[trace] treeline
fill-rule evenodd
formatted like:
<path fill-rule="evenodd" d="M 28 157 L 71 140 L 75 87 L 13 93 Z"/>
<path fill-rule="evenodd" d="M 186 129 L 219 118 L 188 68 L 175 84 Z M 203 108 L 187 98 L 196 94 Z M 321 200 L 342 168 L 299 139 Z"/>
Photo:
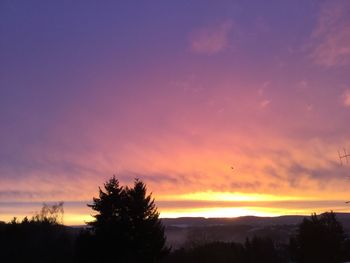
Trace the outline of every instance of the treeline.
<path fill-rule="evenodd" d="M 213 242 L 205 244 L 195 244 L 179 249 L 173 250 L 166 246 L 166 240 L 163 226 L 153 199 L 142 181 L 135 180 L 133 187 L 120 186 L 117 178 L 113 177 L 99 189 L 99 196 L 89 205 L 95 212 L 95 220 L 89 222 L 87 227 L 82 230 L 68 227 L 62 225 L 63 209 L 63 202 L 52 206 L 44 205 L 41 211 L 28 220 L 27 216 L 21 222 L 14 218 L 10 223 L 0 223 L 0 262 L 25 262 L 48 263 L 62 262 L 66 263 L 113 262 L 132 263 L 136 262 L 153 263 L 159 262 L 168 263 L 180 262 L 185 263 L 195 262 L 238 263 L 280 263 L 289 262 L 308 263 L 312 262 L 325 263 L 337 263 L 350 261 L 350 243 L 334 213 L 330 212 L 319 215 L 314 214 L 309 218 L 305 218 L 287 244 L 280 244 L 271 239 L 258 237 L 246 240 L 243 244 L 230 242 Z"/>
<path fill-rule="evenodd" d="M 21 222 L 13 221 L 7 224 L 3 223 L 0 223 L 0 262 L 66 262 L 70 262 L 73 257 L 74 238 L 65 226 L 59 225 L 55 225 L 45 222 L 38 222 L 30 220 Z"/>
<path fill-rule="evenodd" d="M 209 262 L 228 263 L 278 263 L 289 262 L 288 248 L 286 245 L 282 246 L 279 246 L 274 243 L 272 239 L 256 237 L 252 239 L 247 239 L 245 243 L 243 244 L 231 242 L 213 242 L 196 246 L 191 248 L 181 248 L 169 254 L 165 261 L 168 263 L 174 263 L 178 262 L 187 263 L 198 262 L 205 263 Z"/>
<path fill-rule="evenodd" d="M 15 218 L 9 223 L 0 223 L 0 262 L 25 262 L 48 263 L 62 262 L 66 263 L 75 262 L 93 263 L 121 262 L 125 263 L 142 262 L 148 263 L 161 262 L 169 253 L 170 249 L 165 245 L 166 241 L 164 227 L 159 219 L 159 215 L 153 199 L 147 192 L 146 186 L 141 180 L 135 180 L 133 187 L 120 186 L 117 178 L 113 177 L 104 184 L 103 188 L 99 188 L 99 196 L 93 199 L 93 203 L 88 205 L 95 213 L 95 219 L 82 230 L 72 228 L 62 225 L 63 203 L 51 206 L 45 205 L 39 213 L 29 219 L 25 217 L 21 222 Z"/>

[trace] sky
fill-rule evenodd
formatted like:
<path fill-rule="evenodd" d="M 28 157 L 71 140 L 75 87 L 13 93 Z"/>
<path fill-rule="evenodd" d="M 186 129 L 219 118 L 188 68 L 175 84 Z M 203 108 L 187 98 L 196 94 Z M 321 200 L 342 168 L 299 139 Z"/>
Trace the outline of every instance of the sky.
<path fill-rule="evenodd" d="M 32 216 L 45 202 L 65 201 L 65 224 L 82 224 L 90 219 L 93 212 L 87 206 L 106 180 L 115 174 L 122 185 L 131 185 L 135 177 L 143 180 L 156 201 L 161 217 L 197 216 L 212 217 L 231 217 L 248 215 L 271 216 L 329 211 L 350 212 L 350 206 L 344 203 L 350 199 L 350 164 L 339 162 L 338 151 L 350 151 L 350 1 L 282 0 L 156 1 L 25 1 L 1 0 L 0 8 L 0 220 L 7 221 L 14 217 Z"/>

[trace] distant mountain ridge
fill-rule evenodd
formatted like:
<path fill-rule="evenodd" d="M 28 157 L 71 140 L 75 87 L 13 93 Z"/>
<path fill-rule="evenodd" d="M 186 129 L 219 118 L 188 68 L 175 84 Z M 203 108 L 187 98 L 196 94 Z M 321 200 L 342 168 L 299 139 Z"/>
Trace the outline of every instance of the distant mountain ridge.
<path fill-rule="evenodd" d="M 264 237 L 268 237 L 280 243 L 288 243 L 291 235 L 295 234 L 298 226 L 304 218 L 308 218 L 311 216 L 289 215 L 284 216 L 270 217 L 247 216 L 232 218 L 215 218 L 193 217 L 169 218 L 162 218 L 165 229 L 168 242 L 173 248 L 184 246 L 188 246 L 189 243 L 203 243 L 215 241 L 236 242 L 244 242 L 247 238 L 251 238 L 255 236 Z M 342 224 L 347 235 L 350 236 L 350 213 L 336 213 L 336 217 Z"/>
<path fill-rule="evenodd" d="M 229 218 L 216 218 L 194 217 L 165 218 L 162 218 L 162 221 L 165 226 L 192 226 L 190 227 L 199 226 L 227 225 L 239 224 L 243 224 L 266 225 L 288 225 L 299 224 L 305 218 L 310 218 L 310 215 L 283 215 L 285 216 L 270 217 L 248 216 L 237 217 Z M 336 213 L 337 218 L 344 226 L 348 224 L 350 228 L 350 213 Z"/>

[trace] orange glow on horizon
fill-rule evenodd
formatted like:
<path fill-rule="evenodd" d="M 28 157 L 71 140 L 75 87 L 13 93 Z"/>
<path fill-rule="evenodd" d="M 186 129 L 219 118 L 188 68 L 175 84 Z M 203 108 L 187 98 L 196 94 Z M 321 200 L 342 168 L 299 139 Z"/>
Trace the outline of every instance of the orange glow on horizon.
<path fill-rule="evenodd" d="M 278 196 L 270 194 L 251 193 L 231 192 L 224 192 L 206 191 L 204 192 L 196 192 L 184 194 L 172 195 L 163 195 L 159 197 L 159 200 L 166 201 L 170 200 L 173 201 L 187 200 L 194 201 L 258 201 L 256 202 L 263 201 L 281 201 L 310 200 L 314 200 L 310 197 L 288 196 L 282 196 L 278 195 Z"/>
<path fill-rule="evenodd" d="M 310 214 L 306 210 L 298 209 L 293 210 L 293 209 L 263 208 L 265 207 L 214 207 L 212 208 L 206 208 L 184 209 L 177 209 L 165 211 L 161 212 L 160 216 L 163 218 L 193 217 L 218 218 L 232 218 L 244 216 L 250 216 L 269 217 L 285 215 L 291 214 L 296 215 L 306 215 Z"/>

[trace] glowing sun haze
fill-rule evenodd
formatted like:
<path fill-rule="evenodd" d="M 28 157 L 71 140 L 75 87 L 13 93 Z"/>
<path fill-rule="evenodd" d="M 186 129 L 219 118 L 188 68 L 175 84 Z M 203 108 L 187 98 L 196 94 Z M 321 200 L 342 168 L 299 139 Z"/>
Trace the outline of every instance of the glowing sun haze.
<path fill-rule="evenodd" d="M 350 151 L 350 5 L 349 1 L 177 1 L 139 1 L 135 2 L 107 1 L 102 3 L 95 1 L 68 2 L 62 1 L 15 1 L 5 0 L 0 2 L 0 218 L 5 221 L 14 216 L 31 215 L 40 208 L 42 202 L 65 201 L 65 224 L 80 224 L 89 219 L 92 212 L 85 206 L 97 193 L 98 187 L 115 173 L 121 184 L 130 185 L 135 177 L 142 179 L 155 198 L 162 217 L 195 216 L 215 217 L 253 215 L 307 214 L 329 210 L 350 212 L 350 207 L 343 203 L 350 198 L 348 177 L 350 165 L 340 165 L 337 151 L 344 147 Z"/>

